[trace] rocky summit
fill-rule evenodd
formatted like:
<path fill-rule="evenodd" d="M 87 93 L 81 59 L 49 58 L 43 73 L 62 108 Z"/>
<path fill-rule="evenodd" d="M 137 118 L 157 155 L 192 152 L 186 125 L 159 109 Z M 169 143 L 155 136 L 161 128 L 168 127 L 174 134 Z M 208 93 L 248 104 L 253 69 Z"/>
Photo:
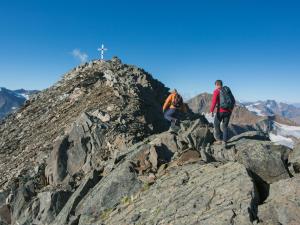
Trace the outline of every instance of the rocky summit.
<path fill-rule="evenodd" d="M 204 116 L 189 111 L 182 119 L 176 132 L 170 131 L 161 111 L 162 105 L 168 94 L 168 88 L 142 69 L 124 64 L 116 57 L 108 61 L 93 61 L 77 67 L 63 76 L 61 80 L 51 87 L 32 96 L 23 107 L 3 120 L 0 125 L 0 168 L 1 172 L 0 185 L 0 225 L 27 225 L 31 224 L 40 225 L 154 225 L 193 225 L 197 224 L 214 225 L 251 225 L 300 224 L 300 206 L 299 144 L 292 150 L 284 146 L 274 145 L 267 134 L 257 131 L 245 132 L 230 139 L 227 147 L 214 144 L 213 129 Z"/>

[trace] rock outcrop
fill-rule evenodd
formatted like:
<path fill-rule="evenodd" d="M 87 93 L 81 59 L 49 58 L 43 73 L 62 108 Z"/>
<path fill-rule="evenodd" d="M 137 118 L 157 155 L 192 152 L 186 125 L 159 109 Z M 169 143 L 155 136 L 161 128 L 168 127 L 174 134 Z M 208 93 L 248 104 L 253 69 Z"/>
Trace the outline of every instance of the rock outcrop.
<path fill-rule="evenodd" d="M 261 224 L 285 224 L 294 225 L 299 224 L 300 218 L 300 177 L 298 176 L 291 179 L 282 180 L 276 183 L 270 185 L 270 194 L 265 203 L 259 207 L 258 215 L 260 219 Z"/>
<path fill-rule="evenodd" d="M 78 67 L 68 73 L 56 84 L 32 97 L 24 107 L 4 120 L 0 126 L 0 169 L 2 176 L 0 180 L 0 224 L 26 225 L 30 224 L 41 225 L 152 224 L 208 224 L 225 225 L 278 224 L 300 223 L 299 217 L 291 215 L 297 212 L 299 185 L 298 178 L 289 171 L 290 165 L 297 165 L 297 149 L 291 156 L 289 148 L 272 144 L 266 134 L 259 132 L 249 132 L 232 138 L 226 148 L 215 144 L 211 126 L 203 115 L 189 113 L 183 117 L 176 131 L 166 131 L 168 127 L 161 112 L 161 106 L 169 90 L 142 69 L 120 63 L 120 59 L 114 58 L 109 62 L 94 61 Z M 291 186 L 287 193 L 283 187 L 285 181 Z M 285 209 L 281 202 L 287 202 L 289 207 Z"/>
<path fill-rule="evenodd" d="M 300 173 L 300 142 L 298 142 L 291 153 L 290 152 L 289 159 L 290 164 L 291 162 L 292 171 L 295 173 Z"/>
<path fill-rule="evenodd" d="M 243 166 L 237 163 L 229 163 L 222 165 L 217 163 L 208 164 L 199 167 L 199 164 L 190 164 L 168 170 L 166 174 L 159 178 L 157 182 L 147 190 L 143 190 L 138 194 L 121 203 L 120 205 L 93 224 L 101 223 L 108 224 L 172 224 L 176 225 L 189 224 L 239 224 L 241 225 L 252 224 L 251 221 L 255 219 L 257 195 L 255 187 Z M 80 224 L 88 224 L 87 219 L 83 218 Z"/>
<path fill-rule="evenodd" d="M 258 176 L 264 181 L 269 184 L 289 177 L 287 161 L 290 150 L 287 147 L 275 145 L 269 141 L 267 136 L 260 132 L 254 132 L 247 132 L 240 135 L 236 136 L 229 140 L 228 145 L 226 148 L 220 145 L 213 146 L 205 149 L 205 153 L 211 156 L 214 160 L 219 161 L 236 161 L 242 164 L 249 170 L 253 173 Z"/>

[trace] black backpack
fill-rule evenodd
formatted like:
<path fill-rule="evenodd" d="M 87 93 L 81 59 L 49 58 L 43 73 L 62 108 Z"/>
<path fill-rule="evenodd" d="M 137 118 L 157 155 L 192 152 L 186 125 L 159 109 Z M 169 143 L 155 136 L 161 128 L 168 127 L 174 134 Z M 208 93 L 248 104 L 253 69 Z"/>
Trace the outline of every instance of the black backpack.
<path fill-rule="evenodd" d="M 183 102 L 183 98 L 180 96 L 182 95 L 176 94 L 172 103 L 173 106 L 177 108 L 180 108 L 182 106 Z"/>
<path fill-rule="evenodd" d="M 234 106 L 235 106 L 235 102 L 236 102 L 234 97 L 229 87 L 225 86 L 220 89 L 220 108 L 226 109 L 233 110 Z"/>

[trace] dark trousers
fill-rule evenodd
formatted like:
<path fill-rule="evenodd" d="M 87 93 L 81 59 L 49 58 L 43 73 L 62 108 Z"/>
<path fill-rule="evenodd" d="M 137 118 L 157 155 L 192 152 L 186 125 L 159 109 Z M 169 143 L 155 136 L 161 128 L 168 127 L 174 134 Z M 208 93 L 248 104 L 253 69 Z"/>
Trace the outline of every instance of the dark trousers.
<path fill-rule="evenodd" d="M 214 120 L 214 133 L 215 139 L 220 140 L 224 139 L 223 140 L 225 143 L 228 139 L 228 127 L 231 115 L 231 113 L 229 112 L 217 112 L 217 113 Z M 221 127 L 221 121 L 222 123 L 222 128 L 223 132 L 222 134 Z"/>
<path fill-rule="evenodd" d="M 175 121 L 178 119 L 177 116 L 177 109 L 169 109 L 167 110 L 166 110 L 164 114 L 164 118 L 170 122 Z"/>

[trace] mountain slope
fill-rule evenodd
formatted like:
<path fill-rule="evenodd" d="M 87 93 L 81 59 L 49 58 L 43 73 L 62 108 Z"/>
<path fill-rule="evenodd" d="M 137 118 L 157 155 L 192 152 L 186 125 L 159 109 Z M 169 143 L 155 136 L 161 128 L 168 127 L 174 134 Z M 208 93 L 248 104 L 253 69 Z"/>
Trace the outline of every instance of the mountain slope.
<path fill-rule="evenodd" d="M 203 115 L 190 113 L 182 119 L 176 132 L 165 131 L 168 127 L 161 111 L 162 105 L 168 94 L 168 89 L 144 70 L 123 63 L 117 58 L 107 61 L 91 61 L 72 70 L 53 86 L 35 95 L 20 109 L 3 120 L 0 125 L 0 225 L 81 225 L 168 224 L 181 225 L 204 224 L 227 225 L 237 224 L 244 225 L 263 225 L 269 220 L 282 224 L 282 219 L 299 224 L 300 218 L 290 215 L 294 212 L 297 216 L 299 211 L 294 207 L 300 204 L 295 190 L 287 195 L 280 187 L 282 181 L 292 185 L 298 191 L 300 184 L 296 177 L 290 178 L 290 174 L 298 174 L 299 156 L 297 148 L 290 159 L 290 149 L 284 146 L 274 145 L 264 133 L 255 131 L 233 137 L 229 142 L 227 148 L 214 144 L 213 129 Z M 292 207 L 285 208 L 286 204 L 277 206 L 281 211 L 277 214 L 270 214 L 274 194 L 269 195 L 269 189 Z M 285 217 L 280 213 L 283 209 L 289 216 Z M 288 169 L 288 165 L 292 166 L 293 170 Z"/>
<path fill-rule="evenodd" d="M 103 146 L 106 153 L 103 158 L 107 157 L 112 153 L 114 149 L 123 149 L 141 140 L 146 136 L 164 129 L 166 124 L 161 113 L 161 105 L 165 96 L 167 95 L 167 88 L 144 71 L 135 67 L 122 64 L 117 58 L 112 61 L 106 62 L 95 61 L 76 68 L 68 73 L 57 83 L 53 86 L 39 93 L 32 98 L 16 113 L 9 116 L 0 126 L 0 151 L 1 173 L 0 184 L 6 183 L 8 179 L 14 176 L 20 171 L 32 168 L 38 158 L 43 159 L 53 148 L 53 143 L 59 136 L 64 135 L 68 127 L 83 113 L 87 113 L 100 118 L 104 117 L 113 124 L 107 132 L 109 136 Z M 11 155 L 18 156 L 17 160 Z"/>

